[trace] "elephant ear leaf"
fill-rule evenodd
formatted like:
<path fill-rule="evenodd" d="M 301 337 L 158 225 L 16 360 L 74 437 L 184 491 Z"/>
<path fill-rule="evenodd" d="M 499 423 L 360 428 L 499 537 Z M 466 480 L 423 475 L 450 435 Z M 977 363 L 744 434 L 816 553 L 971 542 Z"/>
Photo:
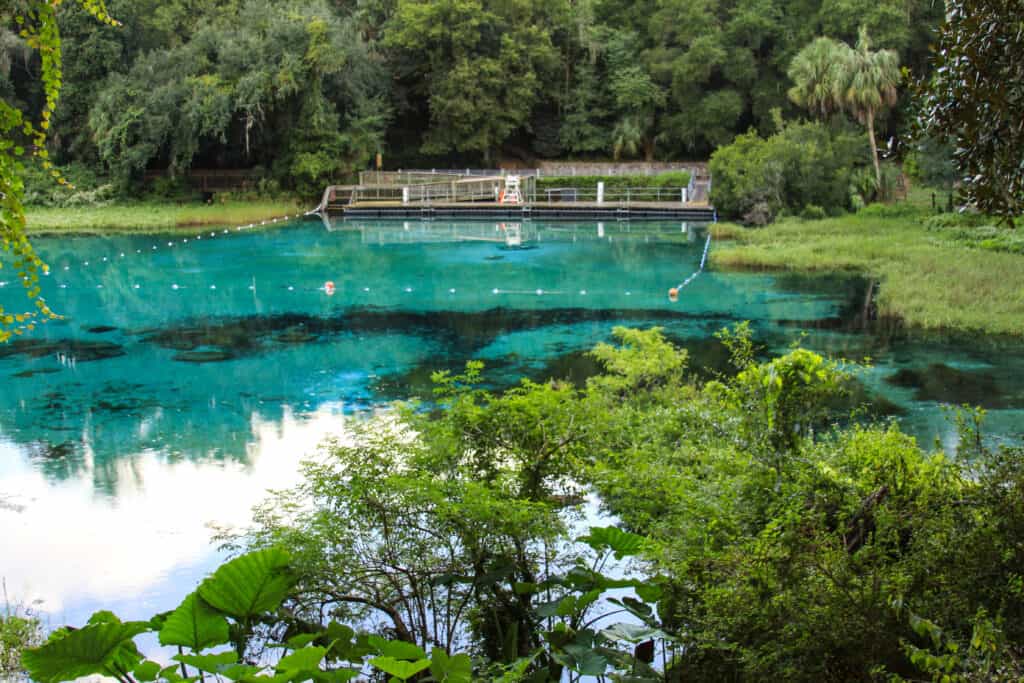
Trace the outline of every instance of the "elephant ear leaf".
<path fill-rule="evenodd" d="M 52 638 L 42 646 L 25 651 L 22 656 L 22 663 L 32 679 L 38 683 L 59 683 L 97 674 L 108 676 L 122 675 L 132 669 L 142 660 L 131 638 L 148 630 L 150 626 L 145 622 L 129 622 L 125 623 L 95 623 L 78 630 L 70 630 Z"/>
<path fill-rule="evenodd" d="M 646 537 L 624 531 L 613 526 L 606 527 L 591 527 L 589 534 L 578 539 L 598 551 L 604 551 L 609 550 L 613 552 L 616 559 L 636 555 L 649 546 L 650 542 Z"/>
<path fill-rule="evenodd" d="M 200 598 L 197 593 L 193 591 L 167 618 L 159 632 L 159 641 L 162 646 L 175 645 L 187 647 L 196 653 L 211 646 L 229 642 L 229 628 L 227 620 L 215 611 Z"/>
<path fill-rule="evenodd" d="M 276 610 L 294 585 L 296 578 L 290 566 L 291 556 L 280 548 L 271 548 L 246 554 L 230 561 L 219 568 L 198 587 L 199 597 L 211 606 L 236 619 L 242 620 L 249 619 L 263 613 Z"/>

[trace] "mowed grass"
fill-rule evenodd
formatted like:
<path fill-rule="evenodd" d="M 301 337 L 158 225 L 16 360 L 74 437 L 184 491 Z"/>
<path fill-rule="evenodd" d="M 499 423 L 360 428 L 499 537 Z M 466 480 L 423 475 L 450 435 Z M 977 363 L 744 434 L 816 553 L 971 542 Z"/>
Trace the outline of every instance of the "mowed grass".
<path fill-rule="evenodd" d="M 197 226 L 221 226 L 238 225 L 305 212 L 309 208 L 287 201 L 235 201 L 223 203 L 201 204 L 142 203 L 134 204 L 116 204 L 107 206 L 63 208 L 44 208 L 28 207 L 26 217 L 29 234 L 95 234 L 164 232 L 180 230 L 186 231 Z"/>
<path fill-rule="evenodd" d="M 723 269 L 768 270 L 811 272 L 853 271 L 880 280 L 880 289 L 877 301 L 880 315 L 900 317 L 906 324 L 924 329 L 1024 336 L 1024 255 L 985 250 L 956 238 L 955 230 L 927 229 L 923 222 L 925 215 L 908 207 L 869 209 L 858 214 L 817 221 L 786 220 L 757 230 L 728 225 L 720 228 L 719 241 L 711 251 L 712 264 Z"/>

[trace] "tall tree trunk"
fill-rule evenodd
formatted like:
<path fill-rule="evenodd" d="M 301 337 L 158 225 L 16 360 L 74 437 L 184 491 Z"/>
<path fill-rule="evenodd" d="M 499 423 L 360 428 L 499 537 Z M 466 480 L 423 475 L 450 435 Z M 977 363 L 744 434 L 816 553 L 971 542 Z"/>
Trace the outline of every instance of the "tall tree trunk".
<path fill-rule="evenodd" d="M 868 132 L 872 155 L 876 178 L 876 185 L 878 193 L 881 194 L 882 188 L 882 183 L 880 165 L 874 128 L 874 113 L 872 109 L 867 112 L 867 122 Z"/>

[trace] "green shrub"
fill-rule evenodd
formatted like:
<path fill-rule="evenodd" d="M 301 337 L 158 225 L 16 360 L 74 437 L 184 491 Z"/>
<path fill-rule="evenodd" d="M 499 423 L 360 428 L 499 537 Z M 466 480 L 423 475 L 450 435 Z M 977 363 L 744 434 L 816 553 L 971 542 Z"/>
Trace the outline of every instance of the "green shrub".
<path fill-rule="evenodd" d="M 680 188 L 685 187 L 690 183 L 691 174 L 686 171 L 671 171 L 653 175 L 633 174 L 624 175 L 550 176 L 543 176 L 537 180 L 537 187 L 538 193 L 547 189 L 568 188 L 574 188 L 582 190 L 592 190 L 596 187 L 598 182 L 604 182 L 606 190 L 629 188 Z"/>
<path fill-rule="evenodd" d="M 900 202 L 889 204 L 877 203 L 869 205 L 859 211 L 859 215 L 868 217 L 887 218 L 903 218 L 924 217 L 925 210 L 913 204 L 906 202 Z"/>
<path fill-rule="evenodd" d="M 797 215 L 810 204 L 821 208 L 826 214 L 852 208 L 850 193 L 851 170 L 867 162 L 860 137 L 843 131 L 834 132 L 824 125 L 815 122 L 787 125 L 781 132 L 768 138 L 762 138 L 752 131 L 738 137 L 729 145 L 720 148 L 712 155 L 710 168 L 714 180 L 711 199 L 722 216 L 752 224 L 764 224 L 766 215 L 769 221 L 784 210 Z"/>
<path fill-rule="evenodd" d="M 58 208 L 84 206 L 100 206 L 110 202 L 115 196 L 114 187 L 84 164 L 75 163 L 59 169 L 72 186 L 58 184 L 52 176 L 38 165 L 31 163 L 26 165 L 25 180 L 25 204 L 29 206 L 52 207 Z"/>
<path fill-rule="evenodd" d="M 21 654 L 26 649 L 38 646 L 42 641 L 42 628 L 39 619 L 33 615 L 24 613 L 8 604 L 0 614 L 0 680 L 17 680 L 22 677 Z"/>
<path fill-rule="evenodd" d="M 825 209 L 817 205 L 811 204 L 805 206 L 800 215 L 804 220 L 824 220 L 827 216 Z"/>

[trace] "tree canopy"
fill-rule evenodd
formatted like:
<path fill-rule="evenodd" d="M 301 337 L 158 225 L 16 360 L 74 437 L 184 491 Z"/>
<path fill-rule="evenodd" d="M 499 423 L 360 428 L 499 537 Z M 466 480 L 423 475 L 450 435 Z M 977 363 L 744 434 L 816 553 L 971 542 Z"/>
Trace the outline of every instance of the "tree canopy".
<path fill-rule="evenodd" d="M 809 0 L 798 6 L 779 0 L 724 0 L 715 2 L 588 0 L 443 0 L 367 0 L 363 2 L 236 0 L 229 2 L 169 0 L 109 0 L 110 11 L 130 28 L 115 30 L 95 23 L 78 3 L 64 3 L 55 10 L 65 56 L 65 98 L 54 118 L 47 149 L 56 163 L 86 168 L 128 187 L 154 171 L 175 176 L 192 167 L 261 169 L 285 189 L 304 189 L 362 170 L 378 150 L 394 166 L 476 164 L 506 156 L 526 161 L 563 156 L 642 158 L 701 157 L 753 126 L 763 133 L 774 131 L 773 109 L 798 113 L 785 94 L 792 84 L 787 73 L 792 57 L 822 33 L 852 43 L 864 24 L 881 48 L 898 50 L 901 62 L 923 75 L 929 35 L 941 19 L 941 10 L 926 0 L 866 2 L 859 0 Z M 0 92 L 19 108 L 39 118 L 45 100 L 38 78 L 43 63 L 12 37 L 13 16 L 5 16 L 0 41 Z M 898 117 L 887 124 L 893 132 L 903 125 Z"/>
<path fill-rule="evenodd" d="M 1011 222 L 1024 211 L 1024 128 L 1021 124 L 1021 112 L 1024 108 L 1024 64 L 1020 57 L 1024 50 L 1024 4 L 1018 0 L 951 0 L 946 3 L 947 19 L 942 27 L 933 60 L 934 70 L 930 79 L 922 84 L 922 126 L 926 134 L 940 140 L 953 141 L 965 199 L 983 212 L 1004 217 Z"/>

